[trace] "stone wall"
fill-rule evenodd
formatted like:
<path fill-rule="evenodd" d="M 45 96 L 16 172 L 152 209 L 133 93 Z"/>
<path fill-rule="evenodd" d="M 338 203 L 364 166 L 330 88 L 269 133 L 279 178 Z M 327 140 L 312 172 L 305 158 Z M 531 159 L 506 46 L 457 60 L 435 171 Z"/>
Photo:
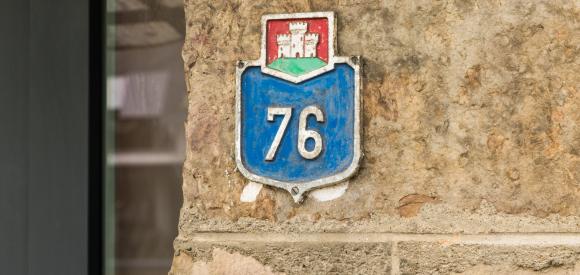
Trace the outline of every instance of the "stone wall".
<path fill-rule="evenodd" d="M 171 274 L 327 274 L 451 274 L 532 274 L 539 272 L 554 274 L 580 274 L 580 30 L 580 4 L 576 1 L 545 0 L 541 1 L 475 0 L 435 1 L 321 0 L 287 1 L 229 1 L 185 0 L 187 34 L 183 50 L 185 77 L 188 89 L 187 156 L 183 171 L 184 199 Z M 337 22 L 337 56 L 361 55 L 363 59 L 363 137 L 364 155 L 359 173 L 349 181 L 345 194 L 335 200 L 321 201 L 311 196 L 301 204 L 295 204 L 286 191 L 264 186 L 254 202 L 242 202 L 239 197 L 248 182 L 236 169 L 234 150 L 235 60 L 256 60 L 260 53 L 260 19 L 263 14 L 335 10 Z"/>

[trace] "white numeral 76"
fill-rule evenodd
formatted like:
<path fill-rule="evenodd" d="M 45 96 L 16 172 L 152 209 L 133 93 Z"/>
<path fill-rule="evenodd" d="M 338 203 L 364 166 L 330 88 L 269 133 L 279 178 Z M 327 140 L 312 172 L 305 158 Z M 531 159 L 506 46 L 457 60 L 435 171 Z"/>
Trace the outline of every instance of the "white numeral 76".
<path fill-rule="evenodd" d="M 309 106 L 304 108 L 300 114 L 299 120 L 298 143 L 297 145 L 298 151 L 303 158 L 308 159 L 314 159 L 321 153 L 323 144 L 322 138 L 319 133 L 313 130 L 307 130 L 306 127 L 308 116 L 313 115 L 315 116 L 317 122 L 324 122 L 324 113 L 316 106 Z M 271 122 L 274 121 L 274 116 L 279 115 L 283 115 L 284 117 L 265 158 L 266 161 L 271 161 L 275 158 L 276 153 L 289 122 L 292 115 L 292 107 L 268 107 L 267 120 Z M 309 151 L 306 148 L 306 142 L 309 138 L 314 140 L 314 146 L 313 150 Z"/>

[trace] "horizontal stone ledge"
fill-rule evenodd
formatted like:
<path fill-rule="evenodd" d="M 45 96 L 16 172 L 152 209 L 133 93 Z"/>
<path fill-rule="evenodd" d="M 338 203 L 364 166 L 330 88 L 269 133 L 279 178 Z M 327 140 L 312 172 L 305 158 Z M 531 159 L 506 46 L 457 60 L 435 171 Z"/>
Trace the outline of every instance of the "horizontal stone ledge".
<path fill-rule="evenodd" d="M 293 234 L 271 233 L 195 233 L 185 238 L 180 236 L 176 240 L 176 245 L 179 243 L 185 244 L 190 243 L 373 243 L 420 242 L 446 244 L 446 245 L 459 244 L 469 245 L 473 244 L 482 245 L 492 245 L 515 246 L 527 245 L 536 246 L 557 246 L 561 245 L 570 246 L 580 246 L 580 233 L 506 233 L 484 234 L 410 234 L 388 233 L 299 233 Z"/>
<path fill-rule="evenodd" d="M 234 232 L 241 233 L 245 232 L 290 233 L 313 233 L 322 232 L 345 233 L 388 233 L 397 232 L 401 233 L 452 234 L 524 233 L 532 232 L 539 233 L 580 233 L 580 216 L 570 216 L 550 215 L 543 218 L 526 215 L 507 214 L 499 212 L 487 202 L 483 201 L 479 209 L 472 211 L 455 209 L 443 203 L 424 205 L 416 216 L 407 218 L 389 215 L 372 215 L 358 219 L 337 219 L 319 216 L 315 214 L 300 215 L 284 220 L 268 220 L 249 217 L 241 217 L 234 219 L 223 217 L 214 217 L 210 215 L 200 213 L 194 208 L 183 208 L 181 214 L 182 225 L 180 229 L 182 233 L 193 234 L 197 232 Z M 315 204 L 310 207 L 316 209 L 323 206 Z"/>

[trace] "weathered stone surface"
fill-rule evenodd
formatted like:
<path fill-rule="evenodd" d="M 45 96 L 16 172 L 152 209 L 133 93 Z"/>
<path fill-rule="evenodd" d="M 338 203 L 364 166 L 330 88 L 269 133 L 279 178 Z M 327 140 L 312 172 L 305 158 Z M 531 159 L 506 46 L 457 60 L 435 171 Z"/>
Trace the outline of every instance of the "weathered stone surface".
<path fill-rule="evenodd" d="M 493 274 L 535 274 L 539 273 L 552 274 L 578 274 L 580 270 L 580 247 L 555 246 L 551 247 L 535 246 L 499 246 L 443 244 L 412 242 L 404 242 L 398 244 L 401 274 Z"/>
<path fill-rule="evenodd" d="M 444 223 L 459 218 L 471 220 L 489 231 L 577 231 L 580 211 L 580 98 L 579 91 L 580 11 L 575 1 L 311 1 L 186 1 L 187 35 L 183 51 L 189 99 L 189 112 L 186 128 L 188 145 L 184 173 L 184 207 L 181 218 L 181 230 L 205 228 L 209 230 L 284 229 L 280 224 L 307 224 L 309 231 L 314 223 L 330 230 L 343 227 L 361 226 L 359 230 L 403 230 L 474 231 L 469 225 L 449 227 Z M 344 55 L 361 54 L 364 58 L 364 157 L 359 175 L 352 180 L 345 195 L 331 203 L 308 200 L 301 206 L 295 205 L 287 193 L 271 188 L 264 188 L 255 203 L 241 203 L 238 197 L 247 181 L 236 171 L 234 159 L 234 64 L 237 59 L 258 59 L 260 44 L 260 16 L 265 13 L 331 10 L 337 11 L 339 54 Z M 522 218 L 524 223 L 497 222 L 497 218 L 476 214 L 483 199 L 507 217 Z M 437 199 L 436 210 L 421 214 L 430 203 L 413 204 L 402 209 L 400 201 L 414 193 Z M 418 215 L 411 220 L 399 218 Z M 407 226 L 392 225 L 396 222 Z"/>
<path fill-rule="evenodd" d="M 174 258 L 173 270 L 169 274 L 200 274 L 204 271 L 209 270 L 208 274 L 268 274 L 282 273 L 289 274 L 385 274 L 390 272 L 390 244 L 384 243 L 365 243 L 361 244 L 349 243 L 250 243 L 230 243 L 226 244 L 206 243 L 181 244 L 176 247 L 178 255 Z M 248 270 L 259 272 L 252 273 Z"/>
<path fill-rule="evenodd" d="M 574 275 L 580 273 L 580 265 L 576 264 L 574 268 L 566 267 L 554 267 L 550 268 L 546 271 L 523 270 L 513 266 L 499 265 L 478 265 L 468 269 L 464 272 L 460 273 L 450 273 L 453 274 L 460 274 L 479 275 L 498 274 L 521 275 L 535 275 L 539 274 L 562 275 Z"/>
<path fill-rule="evenodd" d="M 238 274 L 270 275 L 275 274 L 270 268 L 263 265 L 252 257 L 244 256 L 238 253 L 228 253 L 228 252 L 218 248 L 214 248 L 211 257 L 211 261 L 207 261 L 206 257 L 197 258 L 192 255 L 199 255 L 197 254 L 179 253 L 174 260 L 174 267 L 169 274 L 197 274 L 195 275 Z"/>

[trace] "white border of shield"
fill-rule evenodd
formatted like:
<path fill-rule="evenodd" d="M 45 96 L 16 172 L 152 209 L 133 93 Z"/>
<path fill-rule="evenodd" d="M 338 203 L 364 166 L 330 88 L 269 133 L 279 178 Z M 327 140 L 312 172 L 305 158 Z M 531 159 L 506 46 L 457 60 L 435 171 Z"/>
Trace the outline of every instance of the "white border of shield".
<path fill-rule="evenodd" d="M 334 69 L 334 52 L 336 41 L 335 31 L 336 27 L 335 22 L 334 12 L 312 12 L 310 13 L 278 14 L 263 15 L 261 21 L 262 29 L 260 65 L 263 73 L 275 76 L 294 83 L 298 83 L 309 79 L 331 70 Z M 328 61 L 327 65 L 300 76 L 295 76 L 267 67 L 267 21 L 272 20 L 295 19 L 301 19 L 303 18 L 327 18 L 328 22 Z"/>
<path fill-rule="evenodd" d="M 301 202 L 305 193 L 314 189 L 329 186 L 344 181 L 350 177 L 358 170 L 360 160 L 362 156 L 361 151 L 361 112 L 362 98 L 360 95 L 361 88 L 360 69 L 360 57 L 355 56 L 351 57 L 335 57 L 336 63 L 346 63 L 355 69 L 355 92 L 354 129 L 354 152 L 353 159 L 349 167 L 344 171 L 331 176 L 311 181 L 303 182 L 295 182 L 295 183 L 280 181 L 256 175 L 244 167 L 241 157 L 241 77 L 243 72 L 250 66 L 259 66 L 259 60 L 249 61 L 239 61 L 237 65 L 236 74 L 236 127 L 235 131 L 236 163 L 239 171 L 248 179 L 252 181 L 284 189 L 289 192 L 297 203 Z"/>

